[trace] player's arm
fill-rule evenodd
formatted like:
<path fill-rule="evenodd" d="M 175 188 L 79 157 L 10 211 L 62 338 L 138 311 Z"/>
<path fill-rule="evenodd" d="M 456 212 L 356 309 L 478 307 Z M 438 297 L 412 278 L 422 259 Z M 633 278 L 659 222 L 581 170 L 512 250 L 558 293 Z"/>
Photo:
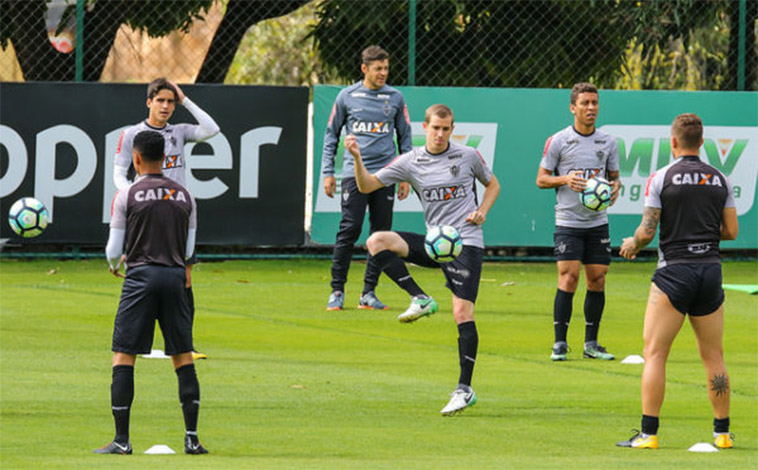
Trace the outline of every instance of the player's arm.
<path fill-rule="evenodd" d="M 219 133 L 221 128 L 218 125 L 208 113 L 203 110 L 196 104 L 187 97 L 178 85 L 170 81 L 168 82 L 176 89 L 178 102 L 186 108 L 198 122 L 198 126 L 195 130 L 194 141 L 203 141 Z"/>
<path fill-rule="evenodd" d="M 737 214 L 735 207 L 726 207 L 723 209 L 720 240 L 733 240 L 737 238 L 739 230 L 739 226 Z"/>
<path fill-rule="evenodd" d="M 330 117 L 326 128 L 322 153 L 322 172 L 324 183 L 324 189 L 327 196 L 332 198 L 336 190 L 336 180 L 334 176 L 334 161 L 338 146 L 341 131 L 347 116 L 345 107 L 340 95 L 338 96 L 334 103 Z"/>
<path fill-rule="evenodd" d="M 126 130 L 121 133 L 114 161 L 113 181 L 116 187 L 119 191 L 124 190 L 131 184 L 127 176 L 132 159 L 132 134 Z"/>
<path fill-rule="evenodd" d="M 654 239 L 660 219 L 661 209 L 653 207 L 645 206 L 643 210 L 642 220 L 635 232 L 633 237 L 624 238 L 620 251 L 621 256 L 628 259 L 634 259 L 639 251 L 650 243 Z"/>
<path fill-rule="evenodd" d="M 553 171 L 552 171 L 540 166 L 538 172 L 536 183 L 540 189 L 545 189 L 554 188 L 567 185 L 575 192 L 579 192 L 586 187 L 586 179 L 582 178 L 582 171 L 573 171 L 565 175 L 553 175 Z"/>
<path fill-rule="evenodd" d="M 498 196 L 500 191 L 500 184 L 494 174 L 493 174 L 489 182 L 485 186 L 485 190 L 482 199 L 482 201 L 477 210 L 468 215 L 466 220 L 477 225 L 480 225 L 484 223 L 487 215 Z"/>
<path fill-rule="evenodd" d="M 123 250 L 126 228 L 126 203 L 128 190 L 123 190 L 118 192 L 114 198 L 110 226 L 109 236 L 105 252 L 109 266 L 109 270 L 115 277 L 124 277 L 119 271 L 123 260 Z"/>
<path fill-rule="evenodd" d="M 606 174 L 608 180 L 612 187 L 611 198 L 611 205 L 615 204 L 616 201 L 619 195 L 620 187 L 621 189 L 620 172 L 618 171 L 607 171 Z"/>
<path fill-rule="evenodd" d="M 185 253 L 185 260 L 190 258 L 193 254 L 195 250 L 196 239 L 197 221 L 197 210 L 196 201 L 194 197 L 190 194 L 190 199 L 192 207 L 189 220 L 187 242 Z"/>
<path fill-rule="evenodd" d="M 385 186 L 374 174 L 372 174 L 368 171 L 362 161 L 359 147 L 355 135 L 350 134 L 345 137 L 345 147 L 354 156 L 354 165 L 356 182 L 360 192 L 365 194 L 370 193 Z"/>
<path fill-rule="evenodd" d="M 400 154 L 406 153 L 412 151 L 412 132 L 411 123 L 407 107 L 403 97 L 400 95 L 399 111 L 395 116 L 395 128 Z M 399 182 L 397 192 L 398 200 L 404 200 L 410 193 L 410 183 L 406 182 Z"/>

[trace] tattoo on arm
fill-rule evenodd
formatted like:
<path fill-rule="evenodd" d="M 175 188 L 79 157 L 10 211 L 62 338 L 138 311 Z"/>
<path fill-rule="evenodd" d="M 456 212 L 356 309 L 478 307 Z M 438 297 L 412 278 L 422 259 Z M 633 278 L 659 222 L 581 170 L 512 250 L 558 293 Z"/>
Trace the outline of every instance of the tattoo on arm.
<path fill-rule="evenodd" d="M 643 217 L 639 229 L 643 232 L 640 234 L 648 240 L 641 240 L 635 237 L 635 242 L 639 248 L 646 246 L 652 240 L 655 235 L 660 219 L 661 209 L 649 207 L 645 206 L 643 212 Z"/>
<path fill-rule="evenodd" d="M 718 396 L 729 393 L 729 377 L 725 374 L 715 374 L 711 380 L 711 390 L 715 392 L 717 397 Z"/>

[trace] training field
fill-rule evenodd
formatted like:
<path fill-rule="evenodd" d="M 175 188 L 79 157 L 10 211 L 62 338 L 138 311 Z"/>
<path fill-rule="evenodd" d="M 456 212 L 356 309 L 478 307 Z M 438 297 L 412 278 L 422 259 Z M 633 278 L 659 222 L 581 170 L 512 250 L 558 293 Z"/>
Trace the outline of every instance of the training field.
<path fill-rule="evenodd" d="M 197 365 L 202 397 L 199 434 L 210 456 L 144 455 L 146 448 L 161 443 L 182 451 L 183 426 L 175 376 L 168 360 L 138 359 L 131 429 L 135 456 L 92 455 L 92 449 L 106 444 L 115 433 L 110 412 L 110 341 L 121 281 L 109 275 L 105 261 L 0 261 L 0 468 L 34 468 L 267 468 L 526 468 L 679 468 L 758 468 L 758 297 L 727 290 L 725 340 L 726 359 L 732 382 L 732 431 L 736 436 L 736 448 L 711 454 L 687 452 L 695 442 L 711 442 L 712 416 L 691 327 L 686 323 L 675 343 L 668 365 L 668 387 L 661 420 L 659 451 L 615 448 L 616 441 L 628 438 L 640 422 L 640 366 L 581 359 L 584 290 L 577 292 L 568 341 L 573 350 L 566 363 L 551 363 L 552 307 L 556 278 L 554 263 L 486 263 L 476 313 L 480 344 L 473 384 L 480 402 L 462 414 L 447 419 L 438 415 L 458 381 L 457 332 L 452 318 L 450 297 L 440 271 L 411 268 L 421 285 L 440 302 L 440 313 L 405 326 L 394 319 L 407 305 L 409 299 L 384 276 L 377 293 L 392 309 L 383 313 L 356 309 L 364 265 L 355 262 L 351 271 L 345 312 L 326 312 L 330 262 L 321 260 L 240 261 L 199 264 L 193 275 L 197 308 L 195 328 L 196 348 L 211 357 Z M 617 357 L 642 353 L 642 319 L 653 263 L 615 261 L 608 278 L 606 307 L 600 339 Z M 756 284 L 758 265 L 754 262 L 725 262 L 724 283 Z"/>

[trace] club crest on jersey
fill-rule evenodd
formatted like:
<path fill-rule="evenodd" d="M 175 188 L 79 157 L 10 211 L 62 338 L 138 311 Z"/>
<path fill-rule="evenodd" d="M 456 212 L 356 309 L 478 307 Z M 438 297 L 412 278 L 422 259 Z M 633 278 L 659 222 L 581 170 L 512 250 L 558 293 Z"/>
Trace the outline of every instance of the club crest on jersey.
<path fill-rule="evenodd" d="M 355 121 L 352 126 L 352 133 L 371 133 L 386 134 L 390 133 L 390 127 L 389 122 L 375 122 Z"/>
<path fill-rule="evenodd" d="M 460 167 L 454 163 L 450 166 L 450 171 L 453 176 L 458 176 L 458 175 L 460 171 Z"/>
<path fill-rule="evenodd" d="M 176 138 L 172 135 L 168 138 L 171 145 L 172 146 L 176 146 Z"/>
<path fill-rule="evenodd" d="M 391 113 L 391 107 L 388 101 L 383 104 L 383 112 L 386 117 L 389 117 Z"/>
<path fill-rule="evenodd" d="M 424 189 L 422 193 L 424 200 L 430 202 L 447 201 L 455 199 L 464 198 L 466 195 L 465 186 L 445 186 L 441 187 Z"/>
<path fill-rule="evenodd" d="M 604 156 L 604 152 L 602 150 L 598 150 L 596 153 L 597 158 L 602 159 Z"/>
<path fill-rule="evenodd" d="M 155 200 L 169 200 L 183 202 L 187 201 L 185 194 L 181 191 L 177 191 L 176 189 L 164 188 L 152 188 L 144 190 L 139 190 L 135 192 L 134 199 L 139 202 Z"/>
<path fill-rule="evenodd" d="M 673 175 L 671 180 L 674 185 L 695 185 L 718 186 L 723 186 L 719 177 L 715 174 L 710 174 L 695 172 L 693 173 L 681 173 Z"/>

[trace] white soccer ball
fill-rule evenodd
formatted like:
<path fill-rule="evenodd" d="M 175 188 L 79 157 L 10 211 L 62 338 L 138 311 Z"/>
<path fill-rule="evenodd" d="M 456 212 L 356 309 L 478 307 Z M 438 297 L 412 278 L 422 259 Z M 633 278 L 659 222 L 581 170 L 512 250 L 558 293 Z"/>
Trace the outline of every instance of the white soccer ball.
<path fill-rule="evenodd" d="M 458 232 L 453 226 L 447 225 L 433 226 L 427 232 L 424 242 L 425 251 L 432 260 L 439 263 L 444 263 L 452 261 L 461 253 L 463 246 L 462 238 Z"/>
<path fill-rule="evenodd" d="M 18 199 L 11 207 L 8 214 L 8 222 L 14 232 L 20 236 L 26 238 L 31 238 L 40 235 L 48 225 L 49 215 L 47 210 L 43 204 L 36 199 L 29 197 Z"/>
<path fill-rule="evenodd" d="M 604 210 L 610 205 L 612 188 L 611 184 L 605 179 L 598 177 L 593 177 L 588 180 L 585 188 L 578 194 L 583 205 L 589 209 L 595 211 L 600 211 Z"/>

